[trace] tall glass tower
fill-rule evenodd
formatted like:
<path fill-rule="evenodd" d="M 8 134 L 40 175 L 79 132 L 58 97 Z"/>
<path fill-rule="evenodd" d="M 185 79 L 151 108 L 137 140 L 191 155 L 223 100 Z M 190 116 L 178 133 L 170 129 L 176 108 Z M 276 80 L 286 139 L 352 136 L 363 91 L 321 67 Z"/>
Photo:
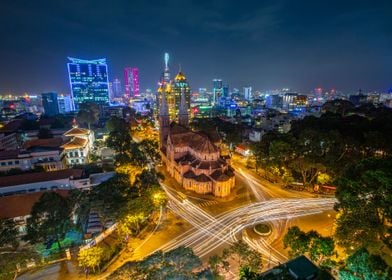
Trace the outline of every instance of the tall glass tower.
<path fill-rule="evenodd" d="M 71 61 L 67 64 L 72 97 L 75 105 L 75 109 L 78 110 L 81 103 L 87 102 L 91 102 L 103 105 L 109 104 L 109 90 L 108 71 L 106 59 L 87 60 L 69 57 L 67 58 Z"/>
<path fill-rule="evenodd" d="M 127 98 L 138 96 L 139 96 L 139 89 L 140 91 L 139 84 L 139 73 L 138 68 L 137 68 L 128 67 L 124 69 L 124 80 L 125 90 L 125 94 Z"/>

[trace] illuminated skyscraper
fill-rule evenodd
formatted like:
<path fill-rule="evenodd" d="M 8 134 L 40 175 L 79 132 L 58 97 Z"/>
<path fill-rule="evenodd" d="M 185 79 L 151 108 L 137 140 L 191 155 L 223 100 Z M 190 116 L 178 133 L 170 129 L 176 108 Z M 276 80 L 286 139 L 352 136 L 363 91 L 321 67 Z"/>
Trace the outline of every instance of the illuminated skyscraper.
<path fill-rule="evenodd" d="M 124 69 L 124 80 L 125 92 L 126 98 L 130 98 L 132 97 L 139 96 L 139 90 L 140 92 L 139 85 L 139 79 L 138 68 L 137 68 L 128 67 Z"/>
<path fill-rule="evenodd" d="M 172 80 L 171 86 L 168 87 L 169 89 L 167 96 L 169 109 L 169 112 L 172 119 L 176 118 L 178 116 L 181 99 L 181 92 L 183 89 L 185 97 L 186 105 L 186 106 L 189 111 L 190 107 L 190 98 L 191 96 L 190 91 L 190 87 L 186 77 L 185 76 L 180 69 L 173 82 Z"/>
<path fill-rule="evenodd" d="M 252 100 L 252 87 L 245 87 L 243 88 L 244 98 L 245 100 L 250 101 Z"/>
<path fill-rule="evenodd" d="M 168 67 L 169 63 L 169 55 L 170 54 L 166 53 L 164 55 L 164 64 L 165 64 L 163 76 L 163 82 L 165 83 L 169 83 L 170 81 L 170 76 L 169 65 Z"/>
<path fill-rule="evenodd" d="M 117 78 L 115 78 L 112 85 L 113 91 L 113 98 L 121 98 L 122 96 L 121 81 Z"/>
<path fill-rule="evenodd" d="M 70 112 L 74 110 L 73 107 L 73 103 L 71 97 L 72 96 L 66 95 L 60 94 L 62 95 L 58 95 L 58 99 L 57 97 L 58 103 L 59 113 L 61 114 L 65 114 Z"/>
<path fill-rule="evenodd" d="M 218 100 L 222 95 L 223 91 L 223 83 L 221 79 L 214 79 L 213 81 L 212 98 L 212 105 L 213 105 L 217 104 Z"/>
<path fill-rule="evenodd" d="M 67 64 L 72 97 L 75 104 L 75 109 L 78 110 L 81 103 L 87 102 L 91 102 L 103 105 L 109 104 L 109 92 L 108 71 L 106 59 L 87 60 L 69 57 L 67 58 L 71 61 Z"/>

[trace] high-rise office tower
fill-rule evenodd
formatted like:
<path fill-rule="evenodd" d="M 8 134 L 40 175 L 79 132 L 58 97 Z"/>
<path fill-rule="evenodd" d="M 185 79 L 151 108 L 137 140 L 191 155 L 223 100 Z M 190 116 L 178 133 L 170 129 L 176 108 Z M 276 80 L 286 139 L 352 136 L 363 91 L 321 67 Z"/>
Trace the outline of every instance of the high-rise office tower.
<path fill-rule="evenodd" d="M 214 79 L 213 81 L 212 98 L 212 105 L 213 105 L 217 104 L 218 100 L 222 95 L 223 91 L 223 83 L 221 79 Z"/>
<path fill-rule="evenodd" d="M 73 103 L 71 97 L 68 95 L 64 95 L 62 94 L 57 97 L 59 112 L 61 114 L 63 114 L 68 113 L 74 110 L 73 107 Z"/>
<path fill-rule="evenodd" d="M 122 96 L 121 81 L 117 78 L 115 78 L 112 84 L 113 93 L 113 97 L 116 98 L 121 98 Z"/>
<path fill-rule="evenodd" d="M 132 97 L 139 96 L 139 90 L 140 92 L 139 83 L 139 75 L 138 68 L 128 67 L 124 69 L 124 82 L 125 92 L 126 98 L 130 98 Z"/>
<path fill-rule="evenodd" d="M 57 93 L 53 92 L 49 92 L 47 93 L 43 93 L 41 94 L 42 98 L 42 102 L 45 114 L 45 115 L 52 116 L 59 114 L 58 97 Z"/>
<path fill-rule="evenodd" d="M 229 85 L 224 85 L 222 89 L 222 91 L 223 97 L 228 98 L 229 96 Z"/>
<path fill-rule="evenodd" d="M 245 100 L 251 101 L 252 99 L 252 87 L 248 86 L 250 87 L 245 87 L 243 88 L 244 96 Z"/>
<path fill-rule="evenodd" d="M 181 92 L 184 91 L 185 99 L 188 110 L 190 109 L 190 100 L 191 96 L 190 87 L 186 77 L 185 76 L 180 70 L 174 79 L 171 86 L 169 86 L 170 91 L 168 93 L 167 99 L 169 108 L 169 112 L 172 119 L 176 118 L 178 116 L 181 99 Z"/>
<path fill-rule="evenodd" d="M 102 105 L 106 105 L 109 104 L 109 92 L 108 69 L 106 59 L 87 60 L 69 57 L 67 58 L 71 61 L 67 64 L 72 97 L 73 101 L 75 105 L 75 109 L 78 110 L 81 103 L 87 102 L 91 102 Z"/>

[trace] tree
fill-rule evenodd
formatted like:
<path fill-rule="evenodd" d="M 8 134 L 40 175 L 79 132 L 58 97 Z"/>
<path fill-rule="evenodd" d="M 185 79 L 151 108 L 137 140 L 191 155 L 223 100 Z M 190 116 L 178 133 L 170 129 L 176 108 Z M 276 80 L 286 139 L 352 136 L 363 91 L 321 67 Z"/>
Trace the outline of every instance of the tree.
<path fill-rule="evenodd" d="M 159 161 L 160 159 L 159 146 L 157 141 L 147 139 L 140 142 L 140 148 L 146 155 L 150 160 L 150 162 L 154 162 L 155 163 Z"/>
<path fill-rule="evenodd" d="M 310 240 L 309 236 L 304 232 L 300 230 L 300 228 L 296 226 L 294 226 L 289 228 L 287 233 L 285 235 L 283 240 L 284 246 L 285 249 L 289 247 L 290 248 L 289 253 L 290 257 L 296 257 L 304 254 L 309 251 Z"/>
<path fill-rule="evenodd" d="M 116 162 L 119 164 L 132 164 L 139 167 L 143 167 L 147 165 L 148 161 L 146 155 L 140 148 L 141 148 L 140 144 L 134 142 L 131 135 L 130 128 L 126 121 L 117 117 L 112 117 L 108 122 L 106 126 L 109 131 L 109 135 L 106 141 L 106 145 L 116 151 Z"/>
<path fill-rule="evenodd" d="M 90 248 L 79 251 L 78 258 L 79 266 L 80 266 L 86 269 L 87 268 L 92 268 L 95 273 L 95 268 L 99 268 L 97 269 L 100 270 L 100 263 L 102 262 L 104 255 L 104 249 L 98 246 L 95 246 Z"/>
<path fill-rule="evenodd" d="M 354 105 L 349 101 L 340 99 L 336 99 L 334 100 L 325 102 L 322 107 L 323 110 L 337 114 L 339 114 L 343 116 L 350 112 L 354 110 Z"/>
<path fill-rule="evenodd" d="M 306 254 L 309 255 L 310 259 L 316 263 L 321 264 L 325 262 L 328 263 L 331 257 L 336 254 L 335 249 L 335 244 L 333 238 L 329 237 L 325 237 L 321 236 L 318 232 L 314 231 L 310 231 L 306 233 L 300 230 L 300 227 L 294 226 L 290 227 L 283 240 L 285 248 L 290 248 L 289 254 L 291 257 L 295 257 Z"/>
<path fill-rule="evenodd" d="M 391 269 L 380 256 L 370 254 L 365 248 L 361 248 L 348 257 L 345 267 L 339 270 L 339 279 L 345 280 L 358 279 L 364 279 L 385 280 L 390 278 Z"/>
<path fill-rule="evenodd" d="M 85 123 L 87 124 L 89 129 L 91 128 L 91 124 L 95 124 L 98 121 L 99 117 L 99 106 L 96 104 L 91 102 L 81 103 L 80 106 L 79 111 L 77 115 L 77 118 L 80 123 Z"/>
<path fill-rule="evenodd" d="M 0 247 L 11 246 L 14 248 L 18 248 L 18 239 L 17 241 L 18 232 L 15 221 L 12 219 L 0 219 Z"/>
<path fill-rule="evenodd" d="M 209 259 L 209 265 L 211 269 L 215 274 L 219 274 L 219 272 L 228 271 L 230 267 L 230 263 L 236 262 L 238 267 L 237 275 L 240 275 L 240 273 L 243 268 L 250 274 L 255 274 L 259 272 L 263 268 L 262 261 L 262 257 L 260 253 L 252 249 L 245 243 L 241 239 L 231 245 L 229 248 L 224 249 L 222 256 L 211 256 Z"/>
<path fill-rule="evenodd" d="M 381 240 L 388 245 L 392 238 L 389 233 L 391 229 L 392 217 L 392 161 L 387 157 L 382 159 L 367 159 L 354 164 L 348 168 L 344 174 L 335 181 L 337 188 L 336 196 L 338 201 L 335 207 L 340 213 L 337 222 L 336 236 L 341 244 L 347 248 L 353 247 L 358 248 L 363 247 L 375 241 Z"/>
<path fill-rule="evenodd" d="M 242 266 L 239 273 L 239 279 L 242 280 L 256 280 L 258 276 L 257 274 L 248 267 L 246 266 Z"/>
<path fill-rule="evenodd" d="M 130 186 L 129 178 L 127 175 L 117 174 L 115 176 L 93 188 L 90 195 L 91 204 L 101 208 L 103 211 L 100 213 L 108 219 L 121 219 L 127 212 L 128 203 L 132 198 L 132 190 L 133 190 Z"/>
<path fill-rule="evenodd" d="M 132 279 L 155 279 L 159 280 L 170 279 L 204 279 L 196 277 L 210 274 L 203 269 L 201 260 L 194 254 L 191 248 L 181 246 L 165 253 L 158 251 L 139 262 L 137 262 L 135 266 L 129 266 L 122 269 L 117 276 L 114 276 L 114 279 L 123 279 L 123 275 L 128 278 L 130 274 Z"/>
<path fill-rule="evenodd" d="M 44 242 L 53 241 L 57 242 L 59 249 L 61 250 L 60 240 L 65 236 L 66 232 L 70 229 L 71 219 L 71 210 L 68 199 L 65 198 L 55 192 L 44 192 L 39 199 L 33 206 L 31 212 L 31 217 L 27 221 L 27 232 L 25 239 L 34 244 L 40 242 Z"/>
<path fill-rule="evenodd" d="M 310 247 L 309 253 L 311 260 L 316 262 L 320 264 L 327 258 L 328 258 L 332 257 L 335 253 L 335 244 L 333 238 L 320 236 L 319 234 L 316 234 L 312 239 Z"/>

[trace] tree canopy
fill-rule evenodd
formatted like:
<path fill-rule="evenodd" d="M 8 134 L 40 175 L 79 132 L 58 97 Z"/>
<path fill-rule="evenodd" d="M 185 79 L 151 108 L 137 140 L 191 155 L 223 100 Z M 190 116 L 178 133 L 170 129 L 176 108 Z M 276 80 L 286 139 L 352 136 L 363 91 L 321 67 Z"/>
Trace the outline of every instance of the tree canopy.
<path fill-rule="evenodd" d="M 98 120 L 99 118 L 99 114 L 100 110 L 98 105 L 96 103 L 90 102 L 86 102 L 81 104 L 78 112 L 77 117 L 78 122 L 83 124 L 87 124 L 87 125 L 89 129 L 91 128 L 91 124 L 95 124 Z"/>
<path fill-rule="evenodd" d="M 147 165 L 147 157 L 145 153 L 141 150 L 141 146 L 132 139 L 131 133 L 130 126 L 123 118 L 113 117 L 107 122 L 106 126 L 109 132 L 109 135 L 106 141 L 106 145 L 116 151 L 116 162 L 119 164 L 125 164 L 129 163 L 139 167 L 143 167 Z M 146 151 L 148 155 L 152 155 L 151 147 L 152 143 L 146 142 L 144 143 L 148 143 L 142 147 L 147 147 Z"/>
<path fill-rule="evenodd" d="M 256 163 L 256 167 L 261 167 L 274 172 L 274 174 L 281 176 L 289 171 L 295 180 L 301 181 L 305 185 L 311 186 L 317 183 L 326 182 L 318 179 L 318 175 L 322 173 L 328 176 L 332 180 L 342 174 L 348 165 L 353 162 L 368 158 L 385 158 L 392 154 L 392 111 L 384 108 L 373 108 L 363 112 L 354 112 L 350 114 L 331 113 L 331 110 L 317 118 L 309 115 L 303 119 L 292 122 L 290 133 L 283 134 L 273 131 L 265 134 L 260 142 L 251 145 Z"/>
<path fill-rule="evenodd" d="M 318 232 L 314 231 L 304 232 L 297 226 L 294 226 L 289 228 L 288 232 L 285 235 L 283 241 L 285 248 L 290 248 L 289 253 L 290 257 L 296 257 L 302 255 L 308 255 L 312 261 L 322 264 L 336 254 L 335 249 L 335 245 L 334 241 L 332 237 L 325 237 L 321 236 Z"/>
<path fill-rule="evenodd" d="M 57 242 L 60 250 L 61 248 L 60 240 L 65 236 L 71 225 L 71 207 L 68 199 L 63 197 L 55 192 L 44 192 L 38 201 L 33 206 L 31 212 L 31 216 L 27 221 L 27 232 L 25 239 L 34 244 L 40 242 Z"/>
<path fill-rule="evenodd" d="M 133 279 L 137 280 L 142 279 L 185 279 L 204 279 L 198 277 L 206 274 L 205 270 L 203 270 L 201 261 L 193 252 L 191 248 L 181 246 L 177 248 L 167 252 L 158 251 L 133 265 L 132 264 L 126 265 L 112 278 L 115 279 Z"/>
<path fill-rule="evenodd" d="M 381 240 L 391 248 L 392 246 L 391 230 L 392 216 L 392 160 L 389 158 L 381 159 L 367 159 L 354 164 L 349 167 L 343 175 L 336 180 L 337 189 L 336 196 L 338 200 L 335 208 L 341 211 L 337 221 L 336 236 L 341 244 L 347 248 L 353 247 L 358 248 L 366 246 L 375 241 Z"/>
<path fill-rule="evenodd" d="M 368 252 L 368 250 L 361 248 L 348 257 L 345 267 L 341 268 L 338 275 L 340 280 L 356 280 L 365 279 L 384 280 L 391 279 L 392 275 L 392 270 L 379 255 L 373 255 Z"/>
<path fill-rule="evenodd" d="M 18 247 L 18 241 L 17 239 L 18 235 L 18 230 L 17 230 L 15 221 L 12 219 L 0 219 L 0 247 L 2 247 L 11 246 L 15 248 Z"/>

